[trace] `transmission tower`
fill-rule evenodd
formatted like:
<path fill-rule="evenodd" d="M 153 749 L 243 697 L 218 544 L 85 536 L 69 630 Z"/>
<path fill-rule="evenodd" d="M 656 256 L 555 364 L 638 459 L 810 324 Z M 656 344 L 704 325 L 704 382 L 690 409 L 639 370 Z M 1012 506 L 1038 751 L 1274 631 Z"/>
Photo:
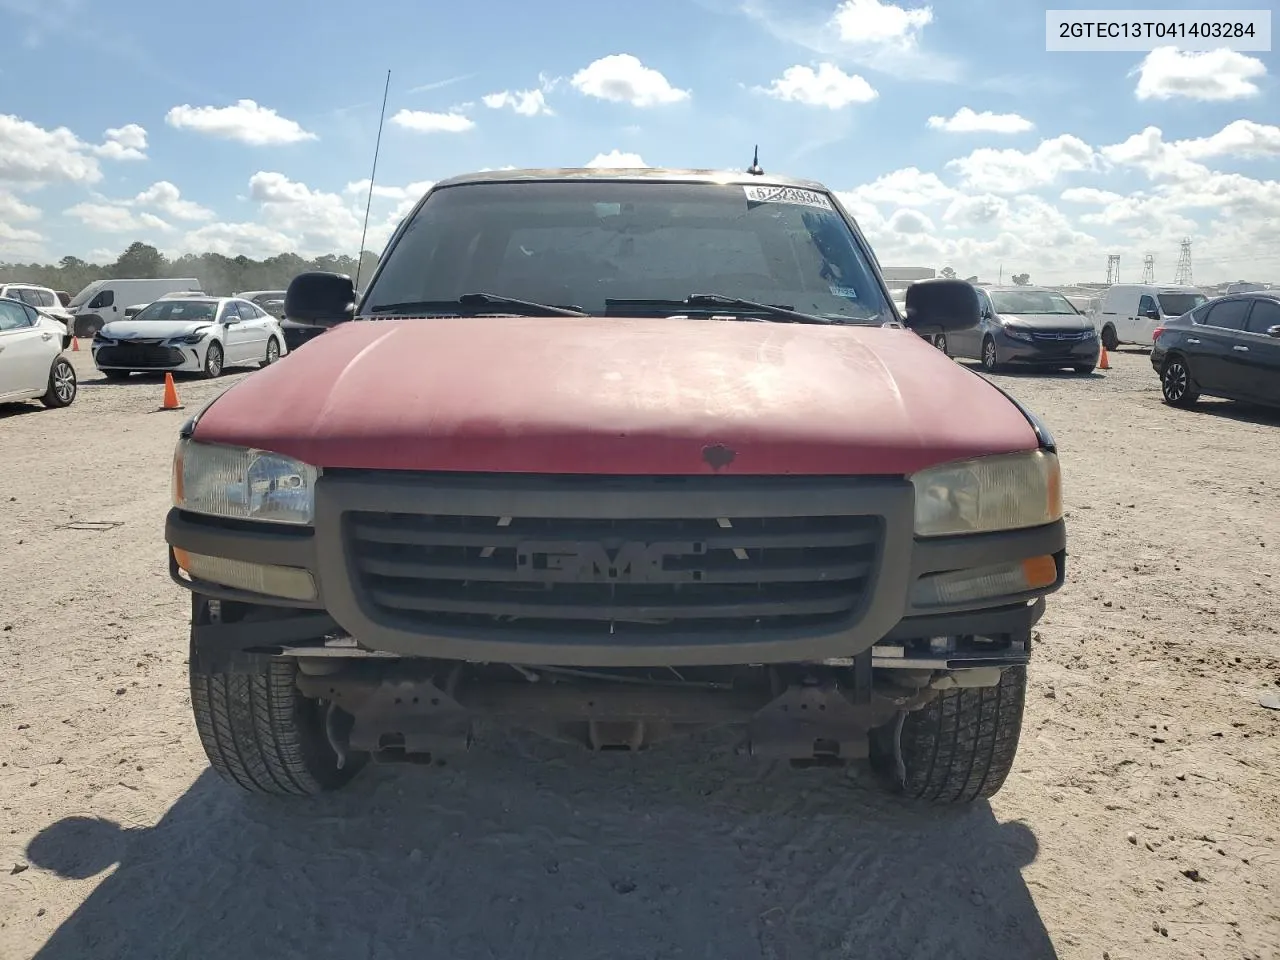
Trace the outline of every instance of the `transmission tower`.
<path fill-rule="evenodd" d="M 1141 282 L 1144 284 L 1150 284 L 1154 283 L 1154 257 L 1151 253 L 1144 256 L 1143 265 L 1143 273 Z"/>
<path fill-rule="evenodd" d="M 1107 278 L 1106 283 L 1109 285 L 1114 284 L 1119 282 L 1119 273 L 1120 255 L 1116 254 L 1108 255 L 1107 264 Z"/>
<path fill-rule="evenodd" d="M 1190 238 L 1185 238 L 1181 241 L 1179 258 L 1173 283 L 1180 285 L 1193 285 L 1191 250 L 1192 242 Z"/>

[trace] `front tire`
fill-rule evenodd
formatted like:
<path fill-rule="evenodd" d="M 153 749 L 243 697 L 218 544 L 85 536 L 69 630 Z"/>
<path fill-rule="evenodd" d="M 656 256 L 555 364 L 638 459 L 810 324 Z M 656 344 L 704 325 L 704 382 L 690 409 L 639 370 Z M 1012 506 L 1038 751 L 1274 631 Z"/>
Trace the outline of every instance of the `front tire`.
<path fill-rule="evenodd" d="M 40 399 L 46 408 L 67 408 L 76 398 L 78 391 L 78 383 L 75 369 L 65 357 L 59 356 L 54 362 L 51 368 L 46 392 Z"/>
<path fill-rule="evenodd" d="M 262 365 L 264 367 L 269 366 L 277 362 L 280 358 L 280 344 L 276 338 L 273 336 L 269 338 L 266 355 Z"/>
<path fill-rule="evenodd" d="M 1095 369 L 1095 365 L 1091 364 L 1081 364 L 1073 367 L 1074 372 L 1079 375 L 1091 375 Z"/>
<path fill-rule="evenodd" d="M 326 704 L 304 697 L 295 686 L 297 664 L 287 659 L 265 659 L 251 672 L 205 671 L 198 666 L 194 643 L 191 651 L 190 686 L 193 711 L 200 740 L 212 767 L 223 779 L 251 793 L 287 796 L 311 796 L 343 787 L 364 767 L 367 757 L 361 754 L 348 755 L 342 768 L 325 732 Z"/>
<path fill-rule="evenodd" d="M 1026 667 L 1005 668 L 996 687 L 945 690 L 924 708 L 903 715 L 898 722 L 878 731 L 880 767 L 890 774 L 896 791 L 913 799 L 942 804 L 964 804 L 994 796 L 1001 789 L 1014 763 L 1021 730 L 1027 680 Z"/>
<path fill-rule="evenodd" d="M 202 372 L 205 379 L 215 379 L 223 373 L 224 355 L 221 345 L 215 341 L 210 343 L 207 349 Z"/>
<path fill-rule="evenodd" d="M 1200 394 L 1196 386 L 1187 361 L 1180 356 L 1175 355 L 1167 360 L 1161 375 L 1161 388 L 1164 401 L 1169 405 L 1181 408 L 1190 408 L 1198 401 Z"/>
<path fill-rule="evenodd" d="M 984 369 L 989 372 L 995 372 L 999 370 L 1000 366 L 998 359 L 997 347 L 992 337 L 988 336 L 983 340 L 981 356 L 981 362 Z"/>
<path fill-rule="evenodd" d="M 115 369 L 109 369 L 101 371 L 107 380 L 115 382 L 122 382 L 129 379 L 132 371 Z"/>

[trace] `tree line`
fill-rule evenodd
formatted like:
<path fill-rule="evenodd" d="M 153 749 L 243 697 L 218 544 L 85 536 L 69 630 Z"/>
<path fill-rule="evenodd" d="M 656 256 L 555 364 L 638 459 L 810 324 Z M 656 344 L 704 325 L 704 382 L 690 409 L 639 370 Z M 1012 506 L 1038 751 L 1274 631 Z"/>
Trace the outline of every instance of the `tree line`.
<path fill-rule="evenodd" d="M 150 244 L 133 242 L 112 264 L 95 264 L 73 256 L 65 256 L 57 264 L 21 263 L 0 263 L 0 283 L 28 282 L 75 295 L 89 283 L 100 279 L 131 278 L 148 279 L 172 277 L 197 277 L 205 293 L 227 295 L 244 291 L 266 289 L 285 289 L 293 277 L 300 273 L 314 270 L 338 272 L 356 277 L 357 258 L 345 255 L 326 255 L 308 260 L 290 252 L 256 261 L 246 256 L 228 257 L 215 253 L 189 254 L 171 260 Z M 359 272 L 362 286 L 379 262 L 376 254 L 365 250 Z"/>

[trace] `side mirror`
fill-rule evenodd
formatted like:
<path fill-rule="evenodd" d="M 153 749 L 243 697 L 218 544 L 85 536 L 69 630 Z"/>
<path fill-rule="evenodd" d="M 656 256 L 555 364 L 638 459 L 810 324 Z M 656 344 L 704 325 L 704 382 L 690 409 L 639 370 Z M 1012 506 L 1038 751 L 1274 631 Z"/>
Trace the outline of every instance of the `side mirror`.
<path fill-rule="evenodd" d="M 919 281 L 910 285 L 906 292 L 906 327 L 919 332 L 925 330 L 941 333 L 972 328 L 980 322 L 979 298 L 974 286 L 963 280 L 933 279 Z"/>
<path fill-rule="evenodd" d="M 320 326 L 329 326 L 352 320 L 355 312 L 356 294 L 351 276 L 329 272 L 307 272 L 294 277 L 287 290 L 284 302 L 284 313 L 290 319 Z"/>
<path fill-rule="evenodd" d="M 1267 333 L 1268 336 L 1274 338 L 1280 338 L 1280 325 L 1276 325 L 1268 328 Z"/>
<path fill-rule="evenodd" d="M 1145 316 L 1150 319 L 1159 321 L 1161 319 L 1161 315 L 1158 309 L 1153 308 L 1146 311 Z"/>

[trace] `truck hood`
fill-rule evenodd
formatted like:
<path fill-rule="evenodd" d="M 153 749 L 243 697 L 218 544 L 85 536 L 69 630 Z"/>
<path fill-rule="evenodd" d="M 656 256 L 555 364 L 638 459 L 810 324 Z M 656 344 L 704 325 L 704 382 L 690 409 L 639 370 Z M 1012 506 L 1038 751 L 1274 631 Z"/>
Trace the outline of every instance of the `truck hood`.
<path fill-rule="evenodd" d="M 204 411 L 195 427 L 194 440 L 272 450 L 323 468 L 607 475 L 903 475 L 949 460 L 1036 448 L 1036 435 L 1021 411 L 986 380 L 957 364 L 916 335 L 903 329 L 680 319 L 551 318 L 389 319 L 345 324 L 312 341 L 307 348 L 235 385 Z"/>
<path fill-rule="evenodd" d="M 210 320 L 198 321 L 183 320 L 173 321 L 144 321 L 122 320 L 107 322 L 100 332 L 105 339 L 168 339 L 174 337 L 189 335 L 197 330 L 212 326 L 214 322 Z"/>

